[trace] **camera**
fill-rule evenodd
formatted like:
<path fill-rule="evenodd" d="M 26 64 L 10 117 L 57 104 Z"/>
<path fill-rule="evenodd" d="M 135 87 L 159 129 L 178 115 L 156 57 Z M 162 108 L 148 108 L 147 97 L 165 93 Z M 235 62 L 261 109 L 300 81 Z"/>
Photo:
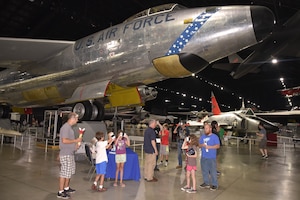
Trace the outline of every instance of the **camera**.
<path fill-rule="evenodd" d="M 125 133 L 124 132 L 120 132 L 119 136 L 124 137 L 125 135 Z"/>
<path fill-rule="evenodd" d="M 190 155 L 195 155 L 195 150 L 193 148 L 189 148 L 191 149 L 188 149 L 187 154 Z"/>
<path fill-rule="evenodd" d="M 186 137 L 186 141 L 189 142 L 190 142 L 190 137 L 188 137 L 190 136 Z"/>

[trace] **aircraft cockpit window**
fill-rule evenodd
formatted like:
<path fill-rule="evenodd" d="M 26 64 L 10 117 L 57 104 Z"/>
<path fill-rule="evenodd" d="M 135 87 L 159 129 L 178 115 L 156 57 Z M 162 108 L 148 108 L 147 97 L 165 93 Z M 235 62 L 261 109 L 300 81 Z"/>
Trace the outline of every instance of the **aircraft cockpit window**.
<path fill-rule="evenodd" d="M 132 20 L 148 16 L 159 13 L 168 12 L 175 10 L 185 9 L 186 7 L 177 4 L 169 3 L 171 4 L 166 4 L 162 5 L 147 9 L 136 14 L 131 17 L 130 17 L 123 22 L 133 21 Z"/>
<path fill-rule="evenodd" d="M 176 4 L 163 4 L 165 5 L 158 6 L 151 8 L 150 7 L 149 15 L 150 15 L 162 12 L 167 12 L 175 10 L 178 10 L 186 7 Z"/>
<path fill-rule="evenodd" d="M 251 116 L 249 115 L 254 116 L 255 115 L 253 111 L 251 110 L 253 109 L 247 109 L 246 115 Z"/>

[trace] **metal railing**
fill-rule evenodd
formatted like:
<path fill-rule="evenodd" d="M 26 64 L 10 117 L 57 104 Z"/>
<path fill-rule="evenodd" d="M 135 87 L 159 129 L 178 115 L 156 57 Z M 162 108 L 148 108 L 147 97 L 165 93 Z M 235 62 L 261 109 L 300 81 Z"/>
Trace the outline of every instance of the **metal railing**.
<path fill-rule="evenodd" d="M 144 155 L 144 146 L 143 141 L 144 143 L 144 137 L 140 136 L 130 136 L 130 141 L 134 143 L 133 144 L 129 146 L 133 147 L 133 151 L 136 152 L 136 147 L 141 147 L 141 158 L 143 161 Z"/>
<path fill-rule="evenodd" d="M 294 146 L 294 149 L 296 143 L 295 138 L 291 137 L 279 136 L 277 136 L 277 141 L 267 140 L 267 143 L 273 143 L 278 145 L 282 145 L 283 149 L 283 155 L 286 156 L 286 149 L 289 144 Z M 236 140 L 236 144 L 238 149 L 242 140 L 247 142 L 246 143 L 249 145 L 249 151 L 253 150 L 252 149 L 252 146 L 255 145 L 256 141 L 258 144 L 260 140 L 256 138 L 250 138 L 246 137 L 242 138 L 240 137 L 230 136 L 230 138 L 228 138 L 228 141 L 233 139 Z"/>
<path fill-rule="evenodd" d="M 13 144 L 14 148 L 16 147 L 18 139 L 20 142 L 20 146 L 21 150 L 24 150 L 25 146 L 24 145 L 24 138 L 28 138 L 28 140 L 27 149 L 31 149 L 32 144 L 32 140 L 33 138 L 35 142 L 39 140 L 40 140 L 45 142 L 45 146 L 44 150 L 46 154 L 48 151 L 49 143 L 52 142 L 50 143 L 57 146 L 56 141 L 51 138 L 37 137 L 37 133 L 36 135 L 35 133 L 33 137 L 31 134 L 26 135 L 28 136 L 20 135 L 22 136 L 4 134 L 0 134 L 1 136 L 1 146 L 3 145 L 4 141 L 4 136 L 13 138 Z M 289 145 L 293 145 L 295 149 L 297 144 L 295 143 L 300 142 L 300 138 L 289 137 L 283 136 L 277 136 L 277 141 L 275 141 L 267 140 L 268 143 L 273 143 L 278 145 L 282 145 L 283 151 L 283 155 L 286 156 L 286 150 L 288 146 Z M 235 139 L 237 148 L 239 148 L 242 141 L 244 141 L 245 144 L 248 143 L 249 150 L 251 151 L 254 145 L 259 142 L 259 139 L 253 138 L 244 137 L 244 138 L 232 136 L 228 137 L 228 142 L 229 142 Z M 144 138 L 141 136 L 130 136 L 130 140 L 132 141 L 131 147 L 133 147 L 133 151 L 136 152 L 136 147 L 141 147 L 141 158 L 143 161 L 144 155 L 144 143 L 143 145 Z M 225 144 L 226 146 L 226 141 Z"/>

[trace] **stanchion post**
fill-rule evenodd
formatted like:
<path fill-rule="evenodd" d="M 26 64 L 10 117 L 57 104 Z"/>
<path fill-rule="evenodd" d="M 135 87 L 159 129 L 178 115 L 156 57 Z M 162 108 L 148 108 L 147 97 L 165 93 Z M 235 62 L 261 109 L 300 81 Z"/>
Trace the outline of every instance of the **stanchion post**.
<path fill-rule="evenodd" d="M 143 161 L 143 152 L 144 146 L 142 144 L 141 157 Z"/>
<path fill-rule="evenodd" d="M 236 140 L 237 138 L 237 148 L 239 148 L 239 138 L 237 136 Z"/>
<path fill-rule="evenodd" d="M 134 141 L 134 153 L 135 151 L 135 139 Z"/>
<path fill-rule="evenodd" d="M 286 156 L 286 152 L 285 141 L 283 144 L 284 154 L 284 156 Z"/>
<path fill-rule="evenodd" d="M 5 134 L 2 134 L 1 139 L 1 147 L 3 145 L 4 135 Z"/>
<path fill-rule="evenodd" d="M 28 145 L 28 149 L 32 149 L 31 148 L 30 146 L 31 146 L 30 142 L 31 144 L 31 134 L 29 134 Z"/>
<path fill-rule="evenodd" d="M 48 141 L 48 137 L 46 140 L 45 151 L 46 154 L 47 152 Z"/>
<path fill-rule="evenodd" d="M 251 143 L 252 141 L 249 137 L 249 142 L 248 140 L 249 144 L 249 149 L 251 152 Z"/>
<path fill-rule="evenodd" d="M 21 148 L 23 151 L 23 145 L 24 135 L 22 133 L 21 140 Z"/>
<path fill-rule="evenodd" d="M 14 149 L 16 146 L 16 134 L 14 137 Z"/>

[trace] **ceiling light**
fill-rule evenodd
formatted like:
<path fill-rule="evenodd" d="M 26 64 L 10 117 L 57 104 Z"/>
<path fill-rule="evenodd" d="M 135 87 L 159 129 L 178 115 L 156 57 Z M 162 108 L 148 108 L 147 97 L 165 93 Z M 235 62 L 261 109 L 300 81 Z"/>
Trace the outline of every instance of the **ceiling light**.
<path fill-rule="evenodd" d="M 278 60 L 274 58 L 273 58 L 271 62 L 274 64 L 278 63 Z"/>

